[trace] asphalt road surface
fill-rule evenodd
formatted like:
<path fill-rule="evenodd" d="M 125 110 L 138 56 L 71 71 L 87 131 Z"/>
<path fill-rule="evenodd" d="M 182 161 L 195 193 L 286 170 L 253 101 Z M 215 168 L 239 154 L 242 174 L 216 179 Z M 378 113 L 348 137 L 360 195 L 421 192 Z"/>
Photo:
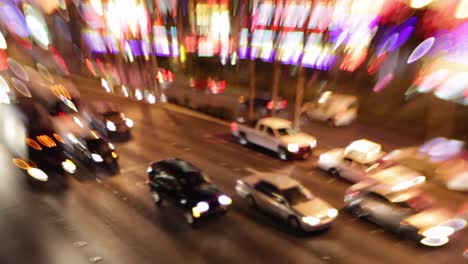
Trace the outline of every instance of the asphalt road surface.
<path fill-rule="evenodd" d="M 329 175 L 314 168 L 315 158 L 304 161 L 285 162 L 266 152 L 240 146 L 230 136 L 227 124 L 173 105 L 146 105 L 121 98 L 83 90 L 83 101 L 105 99 L 117 103 L 135 122 L 132 141 L 115 143 L 120 157 L 121 172 L 111 177 L 103 172 L 92 172 L 80 167 L 77 175 L 68 177 L 61 186 L 53 186 L 39 190 L 29 188 L 24 182 L 22 174 L 14 168 L 7 153 L 0 149 L 0 163 L 2 170 L 0 181 L 0 263 L 60 263 L 250 263 L 422 263 L 464 263 L 463 252 L 468 245 L 468 236 L 466 230 L 457 234 L 448 245 L 440 248 L 426 248 L 413 241 L 406 241 L 368 222 L 354 218 L 343 209 L 343 194 L 349 183 Z M 288 231 L 281 222 L 272 220 L 264 213 L 253 211 L 234 193 L 235 180 L 248 175 L 253 171 L 286 171 L 299 180 L 315 194 L 340 209 L 339 217 L 330 229 L 319 233 L 295 234 Z M 186 224 L 180 212 L 168 205 L 158 208 L 154 205 L 145 182 L 147 165 L 151 162 L 169 157 L 178 157 L 188 160 L 203 169 L 219 187 L 233 197 L 233 206 L 226 216 L 210 220 L 195 229 Z M 386 147 L 401 147 L 409 142 L 397 136 L 363 129 L 358 125 L 347 128 L 332 128 L 318 124 L 310 124 L 306 130 L 318 137 L 320 149 L 342 146 L 347 141 L 369 135 L 382 140 Z M 445 190 L 436 184 L 430 183 L 425 188 L 447 206 L 455 210 L 466 199 L 466 195 Z"/>

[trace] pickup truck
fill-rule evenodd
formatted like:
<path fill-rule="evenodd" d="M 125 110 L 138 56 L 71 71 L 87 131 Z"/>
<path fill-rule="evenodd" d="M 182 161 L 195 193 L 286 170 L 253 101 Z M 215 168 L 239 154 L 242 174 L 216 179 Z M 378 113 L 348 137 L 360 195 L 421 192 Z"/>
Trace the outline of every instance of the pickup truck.
<path fill-rule="evenodd" d="M 238 123 L 235 122 L 231 123 L 231 133 L 241 145 L 247 145 L 250 143 L 257 145 L 277 153 L 278 157 L 283 160 L 287 160 L 291 158 L 306 158 L 310 156 L 312 149 L 316 147 L 317 141 L 314 137 L 307 134 L 298 132 L 292 128 L 290 121 L 284 119 L 272 117 L 265 117 L 250 125 Z"/>

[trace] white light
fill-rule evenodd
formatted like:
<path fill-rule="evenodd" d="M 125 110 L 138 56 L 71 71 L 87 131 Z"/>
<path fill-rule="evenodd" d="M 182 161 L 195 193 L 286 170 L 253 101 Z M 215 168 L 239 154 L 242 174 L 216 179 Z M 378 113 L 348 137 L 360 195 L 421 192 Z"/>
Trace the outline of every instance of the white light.
<path fill-rule="evenodd" d="M 432 2 L 432 0 L 412 0 L 410 4 L 411 7 L 414 8 L 422 8 L 426 6 Z"/>
<path fill-rule="evenodd" d="M 116 126 L 113 122 L 109 121 L 107 121 L 106 124 L 107 129 L 110 131 L 116 131 Z"/>
<path fill-rule="evenodd" d="M 46 26 L 46 22 L 44 18 L 41 13 L 31 6 L 26 4 L 24 10 L 26 21 L 27 26 L 31 33 L 33 38 L 38 45 L 45 49 L 47 49 L 50 43 L 49 37 Z"/>
<path fill-rule="evenodd" d="M 99 162 L 97 163 L 103 162 L 103 160 L 102 156 L 98 154 L 92 153 L 91 155 L 93 160 L 96 162 Z"/>
<path fill-rule="evenodd" d="M 135 92 L 135 96 L 137 100 L 142 100 L 143 96 L 142 98 L 142 92 L 138 89 L 136 89 Z"/>
<path fill-rule="evenodd" d="M 299 151 L 299 147 L 298 144 L 288 144 L 287 149 L 289 152 L 293 152 L 294 153 Z"/>
<path fill-rule="evenodd" d="M 37 168 L 29 168 L 27 171 L 30 176 L 40 181 L 42 181 L 44 182 L 48 180 L 48 178 L 47 174 L 43 171 Z"/>
<path fill-rule="evenodd" d="M 222 195 L 218 197 L 218 202 L 222 205 L 227 206 L 225 205 L 230 205 L 232 203 L 232 199 L 229 197 L 225 195 Z"/>
<path fill-rule="evenodd" d="M 103 15 L 103 8 L 102 4 L 100 0 L 90 0 L 90 3 L 93 8 L 98 15 L 101 16 Z"/>
<path fill-rule="evenodd" d="M 302 221 L 307 224 L 312 225 L 316 225 L 320 223 L 320 219 L 310 216 L 305 216 L 307 217 L 302 217 Z"/>
<path fill-rule="evenodd" d="M 420 43 L 414 50 L 409 57 L 407 63 L 410 64 L 418 60 L 426 54 L 427 54 L 432 47 L 435 41 L 435 39 L 436 38 L 433 37 L 429 38 Z"/>
<path fill-rule="evenodd" d="M 315 148 L 317 144 L 317 141 L 315 140 L 310 142 L 309 143 L 309 144 L 311 148 Z"/>
<path fill-rule="evenodd" d="M 198 212 L 202 213 L 208 211 L 209 209 L 209 204 L 206 202 L 202 201 L 197 203 L 196 207 L 198 211 Z"/>
<path fill-rule="evenodd" d="M 0 89 L 0 103 L 6 104 L 10 104 L 10 99 L 8 95 L 5 91 L 1 91 Z"/>
<path fill-rule="evenodd" d="M 81 121 L 80 119 L 75 116 L 73 116 L 73 118 L 74 122 L 80 126 L 82 129 L 84 126 Z"/>
<path fill-rule="evenodd" d="M 108 94 L 109 92 L 110 94 L 111 90 L 109 86 L 108 83 L 105 79 L 101 78 L 101 84 L 104 89 L 105 89 Z"/>
<path fill-rule="evenodd" d="M 435 247 L 444 245 L 448 243 L 449 242 L 449 238 L 448 237 L 434 238 L 426 237 L 421 240 L 420 243 L 424 245 L 429 246 Z"/>
<path fill-rule="evenodd" d="M 150 93 L 147 97 L 147 99 L 148 103 L 153 104 L 156 102 L 156 99 L 154 95 Z"/>
<path fill-rule="evenodd" d="M 67 138 L 73 143 L 75 144 L 78 143 L 78 140 L 73 134 L 69 133 L 68 135 L 67 133 Z"/>
<path fill-rule="evenodd" d="M 338 214 L 338 210 L 333 208 L 332 209 L 328 209 L 327 213 L 328 217 L 333 218 L 335 218 Z"/>
<path fill-rule="evenodd" d="M 122 91 L 125 97 L 129 97 L 129 94 L 127 89 L 123 84 L 122 87 Z"/>
<path fill-rule="evenodd" d="M 428 238 L 441 238 L 448 237 L 454 233 L 455 231 L 452 227 L 444 226 L 436 226 L 428 229 L 423 232 L 422 231 L 422 235 Z"/>
<path fill-rule="evenodd" d="M 405 181 L 398 184 L 392 187 L 392 191 L 396 192 L 404 190 L 414 186 L 416 186 L 425 182 L 426 178 L 425 176 L 419 176 L 415 177 L 410 180 Z"/>
<path fill-rule="evenodd" d="M 68 159 L 63 162 L 62 161 L 62 166 L 65 171 L 72 174 L 76 172 L 76 167 L 77 169 L 76 165 L 70 160 Z"/>
<path fill-rule="evenodd" d="M 0 31 L 0 49 L 7 49 L 7 43 L 2 33 Z"/>
<path fill-rule="evenodd" d="M 149 166 L 146 171 L 147 173 L 151 173 L 153 171 L 152 166 Z"/>
<path fill-rule="evenodd" d="M 111 150 L 115 150 L 115 146 L 111 143 L 108 143 L 108 145 Z"/>
<path fill-rule="evenodd" d="M 126 118 L 125 123 L 129 128 L 130 126 L 130 128 L 134 126 L 134 124 L 133 120 L 129 119 L 131 118 Z"/>
<path fill-rule="evenodd" d="M 460 1 L 457 8 L 455 13 L 455 17 L 458 19 L 463 19 L 468 17 L 468 1 L 466 0 L 460 0 Z"/>

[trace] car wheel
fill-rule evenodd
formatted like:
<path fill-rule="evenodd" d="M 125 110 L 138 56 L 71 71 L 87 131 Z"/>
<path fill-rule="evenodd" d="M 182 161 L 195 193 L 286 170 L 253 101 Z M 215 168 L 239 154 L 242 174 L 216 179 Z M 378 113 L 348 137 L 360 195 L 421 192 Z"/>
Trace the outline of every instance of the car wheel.
<path fill-rule="evenodd" d="M 152 197 L 156 205 L 161 206 L 162 204 L 162 199 L 158 192 L 156 191 L 152 191 Z"/>
<path fill-rule="evenodd" d="M 242 135 L 239 135 L 238 139 L 238 143 L 241 145 L 245 146 L 248 145 L 248 141 L 245 136 L 246 135 L 240 134 Z"/>
<path fill-rule="evenodd" d="M 252 197 L 254 196 L 248 195 L 246 199 L 247 199 L 247 202 L 250 207 L 254 208 L 258 207 L 257 206 L 255 199 Z"/>
<path fill-rule="evenodd" d="M 295 216 L 290 216 L 288 219 L 288 224 L 289 228 L 293 231 L 299 231 L 301 228 L 299 221 Z"/>
<path fill-rule="evenodd" d="M 287 153 L 285 149 L 281 148 L 280 148 L 277 153 L 279 158 L 279 159 L 283 160 L 287 160 Z"/>

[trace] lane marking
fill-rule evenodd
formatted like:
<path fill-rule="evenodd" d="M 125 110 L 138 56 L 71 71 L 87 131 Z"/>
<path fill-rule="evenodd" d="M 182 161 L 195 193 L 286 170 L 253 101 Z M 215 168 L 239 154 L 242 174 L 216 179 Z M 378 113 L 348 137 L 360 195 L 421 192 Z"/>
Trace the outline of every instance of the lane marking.
<path fill-rule="evenodd" d="M 87 245 L 87 242 L 83 241 L 78 241 L 72 244 L 76 247 L 80 247 L 79 248 L 83 247 Z"/>
<path fill-rule="evenodd" d="M 96 263 L 99 262 L 103 260 L 101 257 L 97 256 L 92 258 L 91 258 L 88 260 L 92 263 Z"/>
<path fill-rule="evenodd" d="M 334 182 L 335 180 L 336 182 L 336 178 L 332 178 L 328 180 L 327 179 L 326 184 L 330 184 Z"/>
<path fill-rule="evenodd" d="M 251 173 L 255 174 L 259 174 L 260 172 L 254 169 L 247 167 L 243 169 L 245 169 L 245 170 Z"/>

